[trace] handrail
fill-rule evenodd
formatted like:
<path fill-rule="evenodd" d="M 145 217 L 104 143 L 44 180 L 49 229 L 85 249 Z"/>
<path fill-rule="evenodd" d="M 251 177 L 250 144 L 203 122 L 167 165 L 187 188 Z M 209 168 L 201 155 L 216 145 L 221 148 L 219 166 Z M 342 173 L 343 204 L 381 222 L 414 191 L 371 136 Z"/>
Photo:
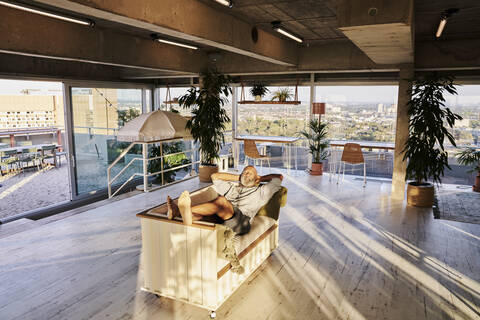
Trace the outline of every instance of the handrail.
<path fill-rule="evenodd" d="M 112 197 L 111 192 L 111 184 L 110 177 L 111 173 L 110 173 L 113 166 L 117 164 L 121 158 L 123 158 L 128 152 L 136 143 L 134 142 L 132 142 L 108 167 L 107 170 L 107 180 L 108 194 L 110 199 Z"/>

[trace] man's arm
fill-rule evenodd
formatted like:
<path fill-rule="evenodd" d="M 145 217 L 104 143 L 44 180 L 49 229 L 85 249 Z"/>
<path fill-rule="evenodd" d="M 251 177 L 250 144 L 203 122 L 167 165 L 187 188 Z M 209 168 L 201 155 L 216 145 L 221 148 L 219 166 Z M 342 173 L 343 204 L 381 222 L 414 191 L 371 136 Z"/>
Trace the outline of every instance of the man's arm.
<path fill-rule="evenodd" d="M 214 173 L 211 175 L 211 179 L 214 180 L 233 181 L 239 181 L 240 177 L 240 175 L 222 172 L 216 172 L 218 173 Z"/>
<path fill-rule="evenodd" d="M 281 174 L 270 174 L 268 175 L 260 176 L 260 182 L 270 182 L 272 179 L 277 178 L 283 181 L 283 175 Z"/>

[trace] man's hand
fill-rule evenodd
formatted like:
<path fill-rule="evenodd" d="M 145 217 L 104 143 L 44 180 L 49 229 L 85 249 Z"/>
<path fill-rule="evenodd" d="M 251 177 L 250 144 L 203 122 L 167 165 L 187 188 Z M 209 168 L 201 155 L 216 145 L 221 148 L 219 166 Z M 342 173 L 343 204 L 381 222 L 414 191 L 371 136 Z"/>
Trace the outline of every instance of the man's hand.
<path fill-rule="evenodd" d="M 270 175 L 266 175 L 258 177 L 260 183 L 261 182 L 270 182 L 272 179 L 277 178 L 283 181 L 283 175 L 279 174 L 268 174 Z"/>

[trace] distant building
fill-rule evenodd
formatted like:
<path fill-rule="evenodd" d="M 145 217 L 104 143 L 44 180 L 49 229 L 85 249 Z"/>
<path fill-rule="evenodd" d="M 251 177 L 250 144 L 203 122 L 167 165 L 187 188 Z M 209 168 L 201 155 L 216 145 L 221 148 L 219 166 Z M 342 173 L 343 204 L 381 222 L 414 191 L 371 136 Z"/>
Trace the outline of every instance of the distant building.
<path fill-rule="evenodd" d="M 377 106 L 377 112 L 380 113 L 385 113 L 386 110 L 384 104 L 380 103 Z"/>
<path fill-rule="evenodd" d="M 60 127 L 64 127 L 64 118 L 63 97 L 58 95 L 0 95 L 0 129 L 33 128 Z"/>

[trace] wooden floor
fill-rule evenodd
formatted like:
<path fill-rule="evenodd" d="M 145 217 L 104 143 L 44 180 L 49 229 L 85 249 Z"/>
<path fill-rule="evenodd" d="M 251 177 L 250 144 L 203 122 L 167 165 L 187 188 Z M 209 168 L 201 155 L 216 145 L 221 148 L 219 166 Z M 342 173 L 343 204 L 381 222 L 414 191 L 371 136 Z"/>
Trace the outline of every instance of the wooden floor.
<path fill-rule="evenodd" d="M 329 182 L 328 176 L 314 177 L 299 173 L 294 176 L 287 176 L 283 183 L 289 190 L 287 206 L 281 211 L 279 248 L 217 312 L 218 319 L 480 319 L 480 225 L 434 220 L 431 209 L 410 208 L 389 198 L 390 182 L 378 180 L 369 181 L 366 188 L 362 188 L 362 182 L 348 177 L 343 183 Z M 192 180 L 156 192 L 141 194 L 0 239 L 0 319 L 208 319 L 208 311 L 140 291 L 142 279 L 140 225 L 135 213 L 164 201 L 167 193 L 174 195 L 184 189 L 195 190 L 200 185 Z"/>

